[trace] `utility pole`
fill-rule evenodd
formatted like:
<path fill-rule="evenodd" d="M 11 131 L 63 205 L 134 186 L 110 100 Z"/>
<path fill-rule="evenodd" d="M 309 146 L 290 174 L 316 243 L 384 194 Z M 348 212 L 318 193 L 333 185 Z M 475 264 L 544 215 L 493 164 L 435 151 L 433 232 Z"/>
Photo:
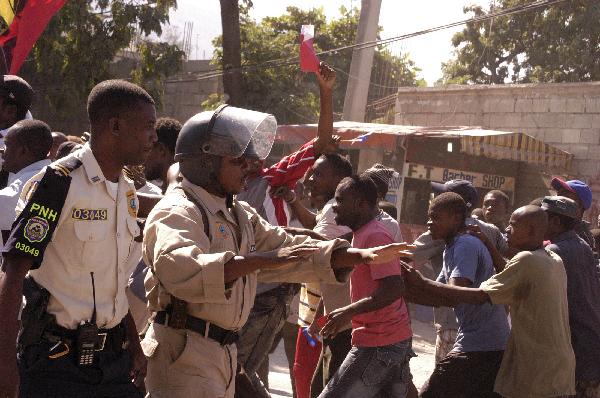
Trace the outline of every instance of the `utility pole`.
<path fill-rule="evenodd" d="M 352 58 L 345 98 L 343 110 L 343 120 L 364 122 L 372 66 L 375 47 L 370 47 L 362 49 L 358 48 L 353 50 Z M 377 40 L 378 22 L 381 5 L 381 0 L 362 0 L 356 43 L 360 43 Z"/>

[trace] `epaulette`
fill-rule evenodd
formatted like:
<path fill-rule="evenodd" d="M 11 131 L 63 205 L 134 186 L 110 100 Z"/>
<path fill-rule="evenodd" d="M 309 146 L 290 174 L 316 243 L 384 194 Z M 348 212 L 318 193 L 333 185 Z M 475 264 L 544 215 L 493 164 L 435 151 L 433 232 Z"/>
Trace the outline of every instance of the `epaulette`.
<path fill-rule="evenodd" d="M 67 157 L 57 160 L 49 166 L 60 174 L 60 175 L 67 176 L 72 172 L 81 166 L 82 164 L 81 160 L 74 156 L 67 156 Z"/>

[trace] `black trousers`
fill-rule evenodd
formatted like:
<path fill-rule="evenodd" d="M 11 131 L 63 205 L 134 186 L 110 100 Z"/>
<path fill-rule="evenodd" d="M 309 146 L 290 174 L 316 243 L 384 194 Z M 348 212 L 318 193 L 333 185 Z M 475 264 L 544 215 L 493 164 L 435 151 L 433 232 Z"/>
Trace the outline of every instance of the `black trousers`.
<path fill-rule="evenodd" d="M 97 358 L 94 365 L 84 368 L 77 366 L 75 349 L 71 347 L 71 352 L 61 357 L 54 359 L 48 357 L 52 343 L 43 341 L 39 344 L 30 346 L 19 355 L 18 362 L 20 374 L 20 398 L 36 397 L 61 398 L 81 397 L 90 398 L 119 398 L 123 397 L 142 398 L 142 393 L 131 381 L 129 374 L 131 361 L 128 352 L 124 350 L 113 351 L 107 350 L 97 353 Z"/>
<path fill-rule="evenodd" d="M 432 374 L 420 392 L 420 398 L 497 398 L 501 397 L 493 391 L 496 377 L 499 370 L 503 355 L 503 351 L 489 351 L 485 352 L 451 352 L 436 365 Z"/>

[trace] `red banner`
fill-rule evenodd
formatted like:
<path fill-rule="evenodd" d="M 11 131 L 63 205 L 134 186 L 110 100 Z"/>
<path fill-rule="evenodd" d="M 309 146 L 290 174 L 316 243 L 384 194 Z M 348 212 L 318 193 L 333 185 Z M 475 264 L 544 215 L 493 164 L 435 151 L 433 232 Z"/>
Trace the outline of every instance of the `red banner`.
<path fill-rule="evenodd" d="M 10 74 L 17 74 L 19 70 L 35 43 L 46 27 L 51 18 L 63 7 L 67 0 L 22 0 L 13 2 L 9 0 L 0 0 L 0 11 L 3 24 L 6 29 L 0 36 L 0 43 L 5 55 L 7 67 Z M 10 5 L 17 2 L 17 9 L 13 9 Z"/>

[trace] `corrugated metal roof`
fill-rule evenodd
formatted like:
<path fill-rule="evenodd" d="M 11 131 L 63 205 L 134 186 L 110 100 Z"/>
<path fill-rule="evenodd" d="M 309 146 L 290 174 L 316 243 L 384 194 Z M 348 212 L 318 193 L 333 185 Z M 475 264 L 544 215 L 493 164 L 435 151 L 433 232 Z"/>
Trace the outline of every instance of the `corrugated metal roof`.
<path fill-rule="evenodd" d="M 490 130 L 469 126 L 454 126 L 432 127 L 395 125 L 342 121 L 334 123 L 334 134 L 341 136 L 345 144 L 358 147 L 374 147 L 394 145 L 397 137 L 407 136 L 435 138 L 460 139 L 462 152 L 473 155 L 482 156 L 498 159 L 505 159 L 537 164 L 569 170 L 571 165 L 573 155 L 524 133 Z M 288 142 L 305 142 L 315 137 L 317 130 L 317 124 L 285 125 L 278 126 L 277 139 Z"/>

